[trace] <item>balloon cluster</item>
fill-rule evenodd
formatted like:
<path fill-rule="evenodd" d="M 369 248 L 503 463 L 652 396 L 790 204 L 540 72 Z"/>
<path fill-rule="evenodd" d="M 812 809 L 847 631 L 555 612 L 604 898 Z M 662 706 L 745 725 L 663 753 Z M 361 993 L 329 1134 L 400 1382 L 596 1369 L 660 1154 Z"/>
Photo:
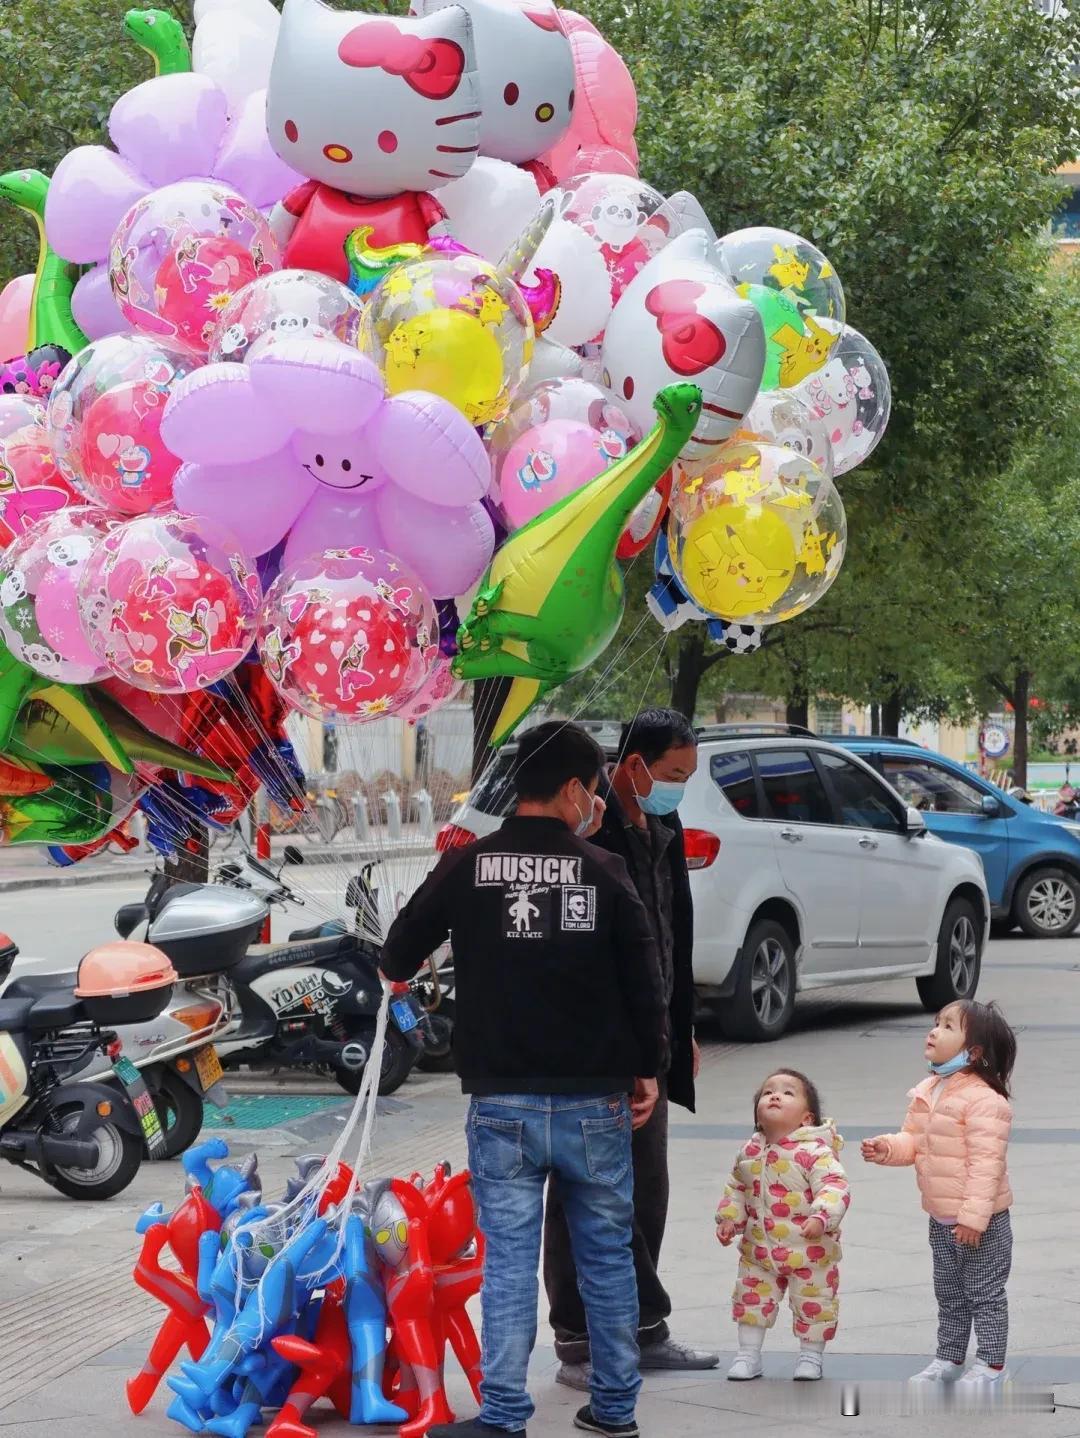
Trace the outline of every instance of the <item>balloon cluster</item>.
<path fill-rule="evenodd" d="M 156 1203 L 137 1222 L 142 1241 L 134 1281 L 167 1309 L 141 1372 L 126 1384 L 129 1407 L 141 1413 L 185 1346 L 191 1355 L 167 1381 L 172 1394 L 167 1415 L 193 1432 L 220 1431 L 241 1438 L 267 1408 L 278 1410 L 266 1429 L 273 1438 L 311 1434 L 306 1415 L 322 1397 L 353 1423 L 397 1425 L 402 1438 L 418 1438 L 434 1424 L 454 1421 L 442 1384 L 446 1349 L 453 1351 L 479 1401 L 480 1349 L 465 1303 L 480 1289 L 483 1249 L 468 1172 L 453 1174 L 442 1164 L 427 1182 L 418 1175 L 358 1183 L 349 1165 L 308 1157 L 297 1160 L 297 1171 L 278 1201 L 265 1201 L 254 1155 L 240 1167 L 210 1161 L 227 1158 L 227 1144 L 215 1139 L 189 1149 L 183 1156 L 189 1191 L 172 1214 Z M 161 1263 L 167 1249 L 174 1264 Z"/>
<path fill-rule="evenodd" d="M 662 195 L 637 174 L 635 85 L 623 61 L 589 21 L 546 0 L 417 0 L 407 18 L 337 9 L 309 0 L 225 0 L 199 8 L 192 51 L 166 12 L 130 12 L 124 28 L 156 61 L 157 74 L 115 101 L 106 145 L 76 147 L 49 178 L 29 170 L 0 176 L 0 195 L 36 219 L 43 241 L 37 272 L 0 298 L 0 364 L 0 586 L 0 633 L 13 686 L 0 756 L 41 760 L 10 747 L 29 697 L 51 683 L 95 736 L 82 763 L 122 751 L 105 740 L 99 692 L 140 736 L 73 831 L 98 842 L 141 791 L 156 837 L 194 817 L 231 818 L 269 773 L 284 797 L 297 774 L 281 723 L 292 708 L 333 723 L 426 714 L 468 679 L 508 676 L 513 682 L 494 731 L 501 741 L 540 698 L 603 652 L 623 615 L 622 560 L 656 543 L 651 611 L 668 629 L 693 618 L 733 654 L 755 647 L 762 627 L 797 617 L 827 590 L 842 566 L 847 530 L 835 480 L 872 453 L 889 419 L 888 373 L 871 345 L 847 325 L 843 285 L 825 254 L 798 234 L 762 226 L 718 237 L 693 194 Z M 133 767 L 152 739 L 192 762 Z M 17 812 L 4 834 L 44 832 Z"/>

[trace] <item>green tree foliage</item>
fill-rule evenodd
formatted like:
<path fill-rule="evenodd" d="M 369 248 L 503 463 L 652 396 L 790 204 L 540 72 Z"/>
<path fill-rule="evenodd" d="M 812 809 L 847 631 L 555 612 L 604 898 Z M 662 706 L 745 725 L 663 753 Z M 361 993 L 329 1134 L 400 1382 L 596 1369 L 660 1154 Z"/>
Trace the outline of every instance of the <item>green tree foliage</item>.
<path fill-rule="evenodd" d="M 1043 232 L 1062 195 L 1053 169 L 1078 151 L 1080 112 L 1069 74 L 1078 54 L 1078 20 L 1061 15 L 1051 22 L 1025 0 L 846 0 L 810 11 L 796 0 L 589 0 L 584 8 L 627 59 L 638 83 L 641 174 L 667 193 L 685 187 L 696 194 L 719 232 L 764 222 L 794 229 L 824 247 L 844 280 L 850 322 L 869 336 L 885 357 L 894 383 L 894 411 L 889 433 L 870 464 L 839 481 L 851 527 L 848 561 L 831 593 L 809 614 L 778 629 L 761 657 L 715 665 L 704 686 L 761 683 L 780 696 L 819 691 L 870 699 L 901 693 L 908 709 L 939 710 L 957 687 L 956 614 L 963 596 L 955 573 L 982 486 L 1007 466 L 1018 443 L 1043 424 L 1048 379 L 1054 366 Z M 697 637 L 685 629 L 668 642 L 695 665 Z"/>

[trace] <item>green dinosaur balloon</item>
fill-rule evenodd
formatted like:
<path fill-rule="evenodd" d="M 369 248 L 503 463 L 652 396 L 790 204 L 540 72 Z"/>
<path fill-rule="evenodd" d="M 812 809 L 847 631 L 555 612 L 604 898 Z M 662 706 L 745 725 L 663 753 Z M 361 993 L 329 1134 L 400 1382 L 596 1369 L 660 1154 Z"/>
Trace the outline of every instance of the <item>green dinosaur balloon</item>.
<path fill-rule="evenodd" d="M 594 660 L 611 643 L 624 611 L 623 575 L 615 559 L 617 544 L 633 510 L 668 469 L 691 436 L 701 411 L 702 394 L 694 384 L 678 383 L 662 389 L 653 400 L 659 422 L 638 446 L 592 481 L 548 509 L 512 535 L 494 557 L 458 635 L 460 653 L 453 663 L 454 674 L 463 679 L 509 676 L 515 680 L 497 718 L 491 743 L 501 744 L 543 695 Z"/>
<path fill-rule="evenodd" d="M 44 225 L 45 204 L 50 180 L 39 170 L 21 170 L 0 174 L 0 197 L 30 215 L 37 226 L 39 243 L 27 352 L 46 344 L 56 345 L 73 355 L 86 345 L 87 339 L 73 319 L 71 299 L 78 276 L 76 268 L 56 254 L 47 241 Z"/>
<path fill-rule="evenodd" d="M 189 72 L 192 68 L 190 50 L 181 22 L 171 13 L 157 9 L 131 9 L 124 15 L 123 26 L 125 33 L 154 60 L 154 76 Z"/>

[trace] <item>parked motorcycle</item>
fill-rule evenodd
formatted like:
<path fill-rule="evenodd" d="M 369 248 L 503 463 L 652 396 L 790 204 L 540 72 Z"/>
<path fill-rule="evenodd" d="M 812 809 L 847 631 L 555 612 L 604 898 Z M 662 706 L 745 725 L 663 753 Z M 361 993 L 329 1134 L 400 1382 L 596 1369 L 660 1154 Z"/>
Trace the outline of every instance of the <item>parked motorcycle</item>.
<path fill-rule="evenodd" d="M 166 1159 L 176 1157 L 194 1142 L 203 1126 L 205 1099 L 222 1108 L 227 1100 L 222 1081 L 222 1067 L 213 1042 L 239 1027 L 239 1009 L 231 985 L 220 975 L 208 974 L 177 982 L 168 1005 L 149 1021 L 117 1026 L 123 1056 L 140 1072 L 154 1100 L 164 1135 Z M 19 955 L 10 966 L 10 975 L 0 980 L 0 999 L 16 986 L 24 995 L 75 986 L 76 972 L 53 967 L 55 960 Z M 114 1080 L 113 1065 L 103 1053 L 97 1053 L 89 1059 L 85 1077 L 108 1082 Z"/>
<path fill-rule="evenodd" d="M 141 1163 L 145 1145 L 151 1157 L 163 1156 L 164 1138 L 150 1092 L 138 1070 L 123 1058 L 115 1024 L 151 1021 L 168 1004 L 177 973 L 164 955 L 146 945 L 110 943 L 89 952 L 78 966 L 76 987 L 23 991 L 18 982 L 9 984 L 0 1002 L 0 1157 L 37 1175 L 64 1194 L 75 1199 L 105 1199 L 129 1186 Z M 111 1061 L 117 1084 L 107 1084 L 79 1076 L 101 1055 Z M 6 935 L 0 935 L 0 976 L 7 978 L 19 949 Z"/>
<path fill-rule="evenodd" d="M 240 1026 L 215 1044 L 225 1068 L 247 1065 L 259 1068 L 305 1067 L 332 1076 L 347 1093 L 356 1094 L 373 1044 L 381 993 L 378 945 L 357 934 L 324 931 L 324 926 L 294 931 L 287 943 L 264 945 L 257 942 L 272 903 L 302 902 L 271 869 L 249 854 L 242 863 L 223 864 L 213 885 L 175 884 L 156 876 L 143 903 L 122 906 L 115 918 L 118 933 L 128 935 L 145 922 L 147 940 L 169 955 L 181 976 L 212 971 L 222 974 L 234 990 L 240 1014 Z M 392 998 L 379 1084 L 380 1094 L 393 1093 L 408 1077 L 421 1050 L 416 999 L 407 993 Z M 286 858 L 303 862 L 294 849 Z"/>

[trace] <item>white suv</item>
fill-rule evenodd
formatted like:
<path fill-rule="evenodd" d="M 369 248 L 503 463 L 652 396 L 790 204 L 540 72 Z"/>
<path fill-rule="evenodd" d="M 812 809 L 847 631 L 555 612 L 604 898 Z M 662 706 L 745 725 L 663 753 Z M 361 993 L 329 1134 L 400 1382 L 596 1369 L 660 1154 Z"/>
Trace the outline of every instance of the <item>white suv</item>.
<path fill-rule="evenodd" d="M 717 726 L 699 729 L 699 766 L 680 807 L 695 906 L 694 973 L 699 996 L 717 1010 L 731 1036 L 746 1040 L 775 1040 L 789 1025 L 797 991 L 911 975 L 927 1010 L 975 993 L 989 924 L 989 903 L 981 862 L 975 853 L 930 836 L 921 817 L 858 756 L 786 726 Z M 513 805 L 514 744 L 504 747 L 436 840 L 440 850 L 469 842 L 492 831 Z M 616 740 L 608 725 L 590 724 L 612 757 Z"/>

